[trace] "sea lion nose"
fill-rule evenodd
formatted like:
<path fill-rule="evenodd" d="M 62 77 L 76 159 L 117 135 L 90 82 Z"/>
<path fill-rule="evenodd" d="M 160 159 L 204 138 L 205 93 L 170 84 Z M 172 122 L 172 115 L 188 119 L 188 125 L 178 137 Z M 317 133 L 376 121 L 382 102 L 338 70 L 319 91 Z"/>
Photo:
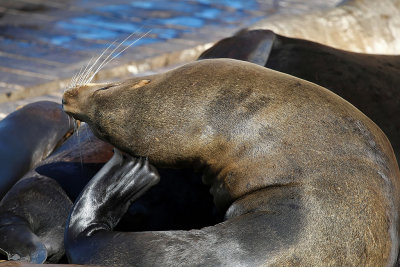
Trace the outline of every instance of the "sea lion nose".
<path fill-rule="evenodd" d="M 62 101 L 62 107 L 64 110 L 64 104 L 65 106 L 66 102 L 63 96 Z"/>

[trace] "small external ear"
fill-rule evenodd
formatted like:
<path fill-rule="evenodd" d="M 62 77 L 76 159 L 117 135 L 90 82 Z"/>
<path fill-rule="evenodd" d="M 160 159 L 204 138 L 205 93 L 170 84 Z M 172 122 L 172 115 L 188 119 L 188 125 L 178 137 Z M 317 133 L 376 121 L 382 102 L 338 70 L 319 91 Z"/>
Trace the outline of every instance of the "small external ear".
<path fill-rule="evenodd" d="M 132 88 L 134 89 L 142 87 L 147 84 L 150 83 L 150 80 L 144 79 L 145 80 L 140 80 L 139 82 L 134 85 L 133 86 Z"/>

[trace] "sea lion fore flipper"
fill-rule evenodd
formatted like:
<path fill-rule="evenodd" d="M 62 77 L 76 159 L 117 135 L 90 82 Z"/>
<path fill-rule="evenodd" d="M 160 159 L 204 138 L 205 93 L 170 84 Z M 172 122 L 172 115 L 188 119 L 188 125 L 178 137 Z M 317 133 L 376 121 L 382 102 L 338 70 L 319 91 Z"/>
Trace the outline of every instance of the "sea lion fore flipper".
<path fill-rule="evenodd" d="M 123 155 L 115 148 L 113 156 L 92 179 L 83 191 L 74 206 L 68 221 L 69 227 L 67 228 L 65 244 L 68 247 L 74 246 L 79 238 L 83 236 L 90 236 L 95 232 L 101 230 L 112 230 L 128 209 L 131 203 L 159 181 L 159 176 L 156 170 L 153 166 L 149 165 L 147 159 L 141 158 L 136 159 L 127 155 Z M 96 210 L 95 216 L 90 212 L 82 212 L 85 211 L 91 211 Z"/>

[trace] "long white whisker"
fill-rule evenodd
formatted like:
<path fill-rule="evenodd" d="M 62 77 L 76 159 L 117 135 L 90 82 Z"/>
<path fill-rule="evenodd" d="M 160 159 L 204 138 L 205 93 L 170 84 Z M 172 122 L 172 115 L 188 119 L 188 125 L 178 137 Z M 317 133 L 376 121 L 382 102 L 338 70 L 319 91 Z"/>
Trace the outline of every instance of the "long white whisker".
<path fill-rule="evenodd" d="M 71 88 L 75 81 L 77 77 L 78 73 L 76 73 L 71 79 L 69 83 L 67 88 Z"/>
<path fill-rule="evenodd" d="M 77 85 L 82 84 L 82 82 L 87 73 L 86 72 L 90 64 L 94 58 L 94 56 L 92 56 L 88 63 L 87 63 L 85 68 L 82 73 L 81 77 L 78 79 L 77 84 L 79 84 Z"/>
<path fill-rule="evenodd" d="M 74 87 L 79 84 L 83 84 L 81 83 L 84 79 L 82 78 L 85 78 L 86 80 L 87 76 L 91 73 L 91 71 L 98 61 L 104 54 L 116 41 L 115 41 L 109 45 L 97 58 L 94 62 L 92 66 L 87 70 L 87 73 L 85 73 L 87 68 L 90 64 L 94 57 L 92 57 L 88 63 L 87 62 L 86 67 L 84 71 L 82 72 L 83 65 L 81 68 L 79 72 L 73 76 L 70 83 L 67 88 L 71 88 Z"/>
<path fill-rule="evenodd" d="M 69 81 L 66 87 L 64 88 L 63 92 L 64 92 L 69 88 L 71 88 L 72 81 L 74 77 L 74 75 Z"/>
<path fill-rule="evenodd" d="M 71 87 L 73 87 L 76 82 L 76 81 L 79 76 L 80 71 L 75 74 L 70 86 Z"/>
<path fill-rule="evenodd" d="M 91 137 L 90 138 L 91 133 L 89 129 L 89 127 L 87 127 L 85 128 L 86 132 L 86 136 L 88 139 L 89 143 L 93 144 L 94 143 Z"/>
<path fill-rule="evenodd" d="M 88 63 L 85 64 L 85 67 L 82 72 L 81 75 L 80 74 L 77 80 L 76 79 L 76 84 L 79 85 L 81 83 L 82 79 L 82 78 L 86 73 L 87 68 L 88 68 L 90 63 L 92 62 L 93 58 L 94 57 L 91 57 Z"/>
<path fill-rule="evenodd" d="M 79 153 L 81 165 L 81 168 L 83 168 L 83 163 L 82 150 L 80 136 L 79 137 L 80 133 L 80 128 L 81 130 L 80 126 L 78 129 L 77 127 L 76 133 L 78 146 L 79 148 Z"/>
<path fill-rule="evenodd" d="M 117 57 L 126 50 L 139 41 L 146 36 L 152 31 L 150 29 L 149 31 L 145 33 L 137 39 L 130 44 L 125 48 L 119 52 L 109 60 L 105 63 L 105 65 L 107 64 Z"/>
<path fill-rule="evenodd" d="M 78 74 L 76 78 L 76 79 L 72 85 L 72 86 L 76 86 L 77 82 L 77 81 L 79 78 L 83 70 L 84 66 L 85 65 L 82 65 Z"/>
<path fill-rule="evenodd" d="M 127 37 L 115 48 L 111 52 L 103 61 L 98 67 L 94 73 L 86 82 L 87 83 L 91 82 L 91 81 L 98 72 L 105 64 L 106 62 L 119 47 L 126 41 L 135 34 L 136 34 L 139 29 L 140 31 L 140 27 L 138 30 L 131 34 Z"/>
<path fill-rule="evenodd" d="M 76 80 L 79 75 L 79 74 L 82 70 L 83 66 L 82 66 L 79 72 L 74 75 L 71 79 L 67 87 L 64 91 L 65 93 L 66 89 L 71 88 L 75 85 Z"/>
<path fill-rule="evenodd" d="M 151 30 L 145 33 L 119 52 L 116 55 L 112 56 L 126 41 L 138 32 L 141 28 L 132 33 L 127 37 L 112 50 L 96 68 L 96 66 L 99 61 L 106 53 L 117 41 L 117 39 L 109 45 L 97 58 L 91 65 L 92 60 L 93 61 L 94 57 L 91 58 L 88 63 L 84 65 L 80 68 L 79 72 L 74 75 L 69 82 L 67 87 L 64 91 L 69 88 L 75 87 L 79 85 L 80 86 L 84 85 L 91 82 L 95 76 L 102 68 L 108 64 L 126 50 L 143 38 L 149 34 Z M 92 75 L 93 69 L 96 69 Z"/>
<path fill-rule="evenodd" d="M 94 77 L 104 66 L 108 64 L 122 53 L 130 47 L 146 36 L 152 31 L 150 30 L 138 38 L 122 50 L 119 52 L 117 54 L 107 61 L 106 61 L 108 58 L 108 56 L 104 62 L 103 60 L 103 64 L 99 66 L 99 67 L 95 72 L 90 78 L 87 82 L 90 82 Z M 119 45 L 121 45 L 128 39 L 126 39 Z M 133 35 L 131 34 L 128 38 Z"/>
<path fill-rule="evenodd" d="M 88 70 L 83 80 L 85 82 L 82 84 L 87 84 L 87 80 L 86 82 L 88 75 L 89 77 L 93 69 L 97 63 L 103 56 L 108 50 L 110 47 L 116 43 L 116 41 L 115 41 L 111 43 L 101 54 L 92 65 Z"/>

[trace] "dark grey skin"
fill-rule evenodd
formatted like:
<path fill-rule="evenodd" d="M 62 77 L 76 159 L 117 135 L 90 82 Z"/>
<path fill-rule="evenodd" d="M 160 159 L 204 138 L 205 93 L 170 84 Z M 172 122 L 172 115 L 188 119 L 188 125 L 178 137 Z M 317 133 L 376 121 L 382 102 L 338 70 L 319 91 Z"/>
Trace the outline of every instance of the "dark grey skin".
<path fill-rule="evenodd" d="M 123 155 L 116 149 L 114 155 L 94 177 L 90 181 L 76 202 L 67 223 L 68 227 L 65 234 L 65 245 L 69 262 L 77 262 L 84 261 L 90 255 L 99 253 L 99 246 L 91 246 L 91 242 L 99 242 L 89 237 L 101 235 L 95 239 L 101 239 L 105 229 L 110 230 L 114 228 L 122 217 L 127 211 L 132 202 L 145 192 L 152 186 L 158 183 L 159 177 L 157 170 L 152 166 L 148 164 L 148 160 L 141 158 L 135 159 L 127 155 Z M 114 264 L 107 259 L 110 253 L 124 253 L 124 248 L 120 251 L 117 247 L 110 246 L 107 253 L 97 255 L 102 258 L 95 260 L 109 266 Z M 117 242 L 118 238 L 112 232 L 108 237 Z M 84 263 L 92 263 L 90 260 Z"/>
<path fill-rule="evenodd" d="M 63 112 L 60 104 L 48 101 L 41 101 L 27 105 L 16 111 L 10 114 L 0 122 L 0 200 L 15 183 L 26 173 L 44 159 L 59 145 L 65 140 L 63 137 L 73 131 L 73 124 L 69 116 Z"/>
<path fill-rule="evenodd" d="M 47 158 L 39 163 L 37 167 L 26 174 L 10 189 L 0 203 L 0 251 L 8 260 L 21 261 L 39 264 L 44 262 L 57 263 L 64 254 L 64 234 L 65 224 L 75 199 L 90 179 L 112 155 L 112 146 L 106 144 L 95 138 L 91 132 L 85 132 L 86 126 L 84 126 Z M 94 168 L 94 172 L 90 170 L 88 163 L 96 163 L 101 166 L 90 164 L 90 168 Z"/>
<path fill-rule="evenodd" d="M 72 203 L 61 187 L 54 179 L 35 173 L 30 176 L 24 178 L 17 182 L 3 199 L 0 203 L 0 251 L 8 260 L 23 261 L 33 263 L 56 262 L 64 255 L 63 237 L 64 233 L 65 221 L 72 207 Z"/>
<path fill-rule="evenodd" d="M 350 102 L 375 122 L 387 135 L 394 149 L 397 159 L 400 159 L 400 108 L 400 55 L 376 55 L 348 52 L 317 43 L 300 39 L 284 37 L 267 30 L 257 30 L 249 31 L 243 30 L 234 36 L 221 40 L 201 55 L 198 59 L 223 58 L 232 58 L 247 61 L 298 77 L 325 87 Z"/>
<path fill-rule="evenodd" d="M 98 264 L 124 266 L 214 265 L 338 266 L 351 265 L 392 266 L 397 258 L 399 238 L 400 174 L 392 148 L 384 133 L 368 118 L 348 102 L 326 89 L 306 81 L 247 62 L 228 59 L 215 59 L 195 62 L 168 72 L 104 85 L 91 84 L 67 90 L 63 95 L 64 110 L 76 118 L 87 122 L 95 134 L 129 155 L 147 157 L 153 166 L 190 166 L 204 171 L 203 181 L 210 185 L 215 204 L 225 212 L 225 221 L 210 227 L 186 231 L 116 232 L 111 229 L 123 212 L 125 206 L 155 180 L 154 174 L 126 176 L 122 174 L 108 182 L 99 175 L 84 192 L 72 212 L 65 241 L 67 255 L 72 263 Z M 140 169 L 141 163 L 134 163 L 135 168 Z M 92 199 L 102 199 L 100 204 Z"/>
<path fill-rule="evenodd" d="M 64 228 L 74 202 L 84 187 L 96 173 L 111 157 L 113 147 L 95 137 L 85 123 L 60 147 L 14 185 L 0 203 L 0 251 L 4 259 L 34 263 L 57 263 L 64 254 Z M 163 180 L 132 205 L 118 224 L 117 229 L 124 231 L 138 231 L 184 229 L 192 229 L 214 224 L 221 221 L 220 217 L 214 218 L 212 199 L 208 192 L 207 187 L 201 184 L 200 177 L 188 171 L 165 169 L 160 169 L 159 172 Z M 106 173 L 112 177 L 114 173 Z"/>

